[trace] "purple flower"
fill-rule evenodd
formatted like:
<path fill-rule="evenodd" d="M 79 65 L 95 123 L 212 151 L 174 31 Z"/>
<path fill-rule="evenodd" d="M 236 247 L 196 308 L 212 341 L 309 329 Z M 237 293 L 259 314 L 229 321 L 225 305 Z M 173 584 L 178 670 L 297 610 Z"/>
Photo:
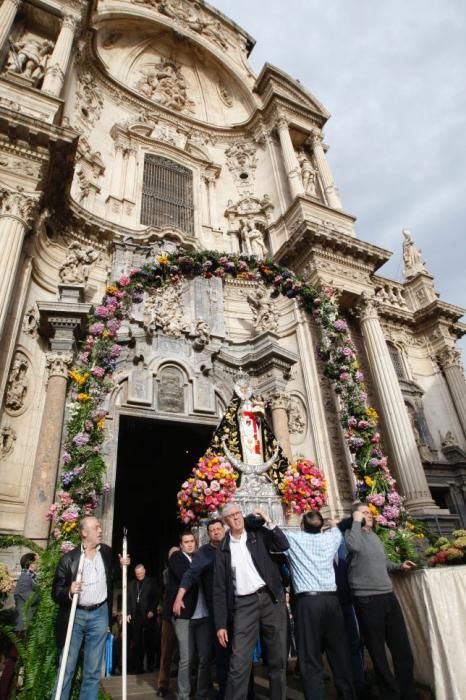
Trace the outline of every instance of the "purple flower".
<path fill-rule="evenodd" d="M 362 372 L 358 371 L 355 374 L 355 381 L 358 383 L 363 383 L 364 381 L 364 375 Z"/>
<path fill-rule="evenodd" d="M 348 420 L 348 427 L 352 428 L 353 427 L 357 427 L 355 426 L 359 424 L 358 423 L 357 419 L 353 416 L 351 416 Z"/>
<path fill-rule="evenodd" d="M 88 364 L 89 360 L 89 352 L 81 352 L 79 356 L 79 360 L 84 364 Z"/>
<path fill-rule="evenodd" d="M 71 455 L 66 451 L 65 451 L 62 456 L 62 460 L 63 464 L 69 464 L 71 460 Z"/>
<path fill-rule="evenodd" d="M 377 515 L 376 520 L 377 523 L 382 526 L 387 526 L 388 523 L 386 518 L 382 515 L 378 514 L 380 515 Z"/>
<path fill-rule="evenodd" d="M 240 271 L 244 271 L 248 269 L 248 266 L 246 262 L 240 259 L 238 267 Z"/>
<path fill-rule="evenodd" d="M 349 372 L 342 372 L 339 377 L 339 380 L 342 381 L 349 381 L 351 380 L 351 376 Z"/>
<path fill-rule="evenodd" d="M 344 347 L 342 350 L 342 354 L 346 357 L 351 358 L 354 356 L 354 353 L 352 349 L 348 347 Z"/>
<path fill-rule="evenodd" d="M 398 507 L 389 505 L 386 505 L 383 510 L 383 515 L 389 520 L 393 521 L 398 519 L 400 515 L 400 511 Z"/>
<path fill-rule="evenodd" d="M 92 335 L 101 335 L 104 329 L 104 324 L 100 322 L 94 322 L 89 328 L 89 333 Z"/>
<path fill-rule="evenodd" d="M 375 458 L 371 458 L 368 462 L 368 465 L 372 467 L 377 468 L 380 466 L 379 459 Z"/>
<path fill-rule="evenodd" d="M 99 366 L 95 366 L 91 371 L 91 373 L 94 377 L 101 378 L 105 375 L 105 369 Z"/>
<path fill-rule="evenodd" d="M 116 358 L 120 356 L 121 352 L 121 347 L 117 344 L 113 344 L 111 348 L 110 354 L 111 358 Z"/>
<path fill-rule="evenodd" d="M 100 318 L 106 318 L 109 314 L 109 309 L 105 306 L 100 306 L 96 307 L 95 311 L 95 315 Z"/>
<path fill-rule="evenodd" d="M 78 446 L 82 446 L 86 445 L 89 441 L 89 435 L 79 432 L 81 433 L 77 433 L 73 439 L 73 442 Z"/>
<path fill-rule="evenodd" d="M 337 319 L 334 323 L 334 329 L 337 331 L 342 333 L 347 331 L 348 327 L 346 321 L 342 319 Z"/>
<path fill-rule="evenodd" d="M 385 498 L 383 494 L 373 494 L 375 495 L 368 496 L 368 502 L 372 503 L 373 505 L 378 507 L 383 506 L 385 502 Z"/>
<path fill-rule="evenodd" d="M 115 319 L 109 319 L 106 324 L 107 330 L 109 330 L 112 334 L 116 334 L 116 333 L 120 327 L 121 324 L 119 320 Z"/>
<path fill-rule="evenodd" d="M 349 446 L 355 449 L 358 449 L 364 446 L 365 442 L 363 438 L 355 437 L 353 437 L 349 439 Z"/>
<path fill-rule="evenodd" d="M 402 501 L 401 496 L 395 491 L 393 491 L 388 494 L 388 501 L 390 505 L 399 507 L 400 506 Z"/>
<path fill-rule="evenodd" d="M 369 427 L 369 425 L 368 421 L 364 420 L 360 420 L 357 424 L 358 428 L 361 429 L 365 429 Z"/>

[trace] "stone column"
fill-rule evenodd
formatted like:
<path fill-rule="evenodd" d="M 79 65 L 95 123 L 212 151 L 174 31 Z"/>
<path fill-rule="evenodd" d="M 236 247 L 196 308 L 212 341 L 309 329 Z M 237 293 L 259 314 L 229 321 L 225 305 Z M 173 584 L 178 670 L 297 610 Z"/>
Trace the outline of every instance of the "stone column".
<path fill-rule="evenodd" d="M 136 171 L 136 146 L 129 146 L 126 150 L 125 154 L 126 156 L 126 165 L 125 188 L 125 199 L 131 202 L 135 202 Z"/>
<path fill-rule="evenodd" d="M 441 351 L 438 356 L 438 360 L 445 377 L 456 410 L 463 430 L 466 437 L 466 383 L 463 370 L 461 363 L 461 353 L 455 347 L 448 347 Z"/>
<path fill-rule="evenodd" d="M 275 392 L 270 397 L 269 401 L 272 414 L 272 420 L 274 433 L 286 457 L 291 461 L 292 459 L 292 454 L 288 423 L 288 413 L 290 405 L 289 395 L 284 392 Z"/>
<path fill-rule="evenodd" d="M 300 172 L 300 168 L 292 142 L 287 121 L 284 117 L 280 117 L 277 122 L 277 129 L 280 141 L 286 173 L 287 174 L 291 195 L 293 200 L 298 196 L 304 194 Z"/>
<path fill-rule="evenodd" d="M 110 196 L 116 199 L 120 200 L 121 198 L 122 183 L 123 181 L 122 177 L 124 165 L 124 150 L 125 152 L 124 144 L 119 141 L 115 141 L 115 157 L 113 162 L 113 166 L 111 178 L 110 192 Z"/>
<path fill-rule="evenodd" d="M 25 537 L 38 539 L 40 544 L 46 545 L 51 525 L 46 516 L 48 507 L 53 503 L 58 470 L 60 449 L 64 418 L 68 375 L 73 359 L 73 352 L 52 352 L 46 354 L 46 364 L 48 372 L 48 381 L 36 456 L 35 460 L 26 516 L 24 533 Z"/>
<path fill-rule="evenodd" d="M 16 15 L 22 3 L 22 0 L 3 0 L 3 1 L 0 7 L 0 51 L 2 51 L 9 37 Z"/>
<path fill-rule="evenodd" d="M 3 331 L 19 264 L 24 237 L 34 215 L 37 201 L 34 197 L 25 194 L 19 186 L 16 190 L 12 191 L 5 188 L 0 189 L 0 338 Z"/>
<path fill-rule="evenodd" d="M 430 493 L 407 410 L 378 316 L 375 299 L 363 294 L 359 305 L 360 321 L 366 351 L 375 385 L 379 398 L 385 426 L 396 467 L 396 476 L 401 492 L 406 498 L 406 506 L 409 512 L 421 514 L 434 511 L 438 509 Z"/>
<path fill-rule="evenodd" d="M 331 170 L 322 145 L 323 139 L 321 132 L 313 131 L 309 138 L 310 144 L 312 145 L 314 156 L 328 205 L 333 208 L 338 209 L 342 209 L 341 201 L 333 177 Z"/>
<path fill-rule="evenodd" d="M 48 62 L 42 87 L 42 91 L 46 92 L 57 97 L 60 96 L 66 75 L 71 54 L 75 32 L 78 23 L 75 17 L 69 15 L 64 17 L 59 35 L 52 53 Z"/>

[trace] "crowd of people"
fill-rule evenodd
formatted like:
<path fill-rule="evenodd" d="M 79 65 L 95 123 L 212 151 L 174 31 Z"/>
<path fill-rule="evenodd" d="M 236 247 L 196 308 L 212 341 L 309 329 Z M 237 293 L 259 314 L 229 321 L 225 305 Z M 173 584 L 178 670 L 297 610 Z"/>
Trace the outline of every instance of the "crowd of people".
<path fill-rule="evenodd" d="M 300 529 L 277 527 L 262 510 L 245 517 L 237 503 L 231 502 L 223 509 L 222 516 L 207 522 L 208 543 L 200 547 L 192 531 L 181 532 L 178 546 L 170 548 L 161 588 L 140 563 L 134 567 L 135 578 L 128 585 L 128 616 L 131 672 L 159 669 L 156 695 L 163 698 L 170 692 L 172 662 L 177 658 L 177 696 L 180 700 L 216 698 L 223 700 L 251 700 L 254 696 L 253 658 L 258 648 L 269 680 L 270 700 L 285 700 L 289 650 L 297 650 L 296 668 L 306 700 L 324 700 L 326 673 L 322 657 L 326 655 L 338 699 L 353 700 L 372 697 L 367 686 L 363 650 L 367 650 L 382 700 L 413 700 L 417 697 L 413 676 L 413 659 L 401 609 L 393 591 L 390 573 L 408 571 L 416 565 L 409 561 L 396 565 L 387 558 L 382 542 L 374 531 L 371 510 L 364 504 L 355 504 L 352 516 L 339 523 L 324 519 L 317 510 L 304 513 Z M 80 521 L 81 546 L 61 556 L 53 581 L 52 596 L 58 604 L 56 631 L 58 649 L 62 651 L 73 594 L 79 597 L 66 666 L 61 700 L 68 700 L 80 653 L 83 664 L 80 700 L 97 700 L 104 648 L 112 618 L 112 551 L 101 542 L 102 528 L 97 518 L 89 516 Z M 25 625 L 24 603 L 35 588 L 35 555 L 25 555 L 21 562 L 23 569 L 16 591 L 19 631 Z M 114 672 L 121 668 L 121 621 L 113 612 Z M 76 581 L 79 558 L 84 551 L 84 565 L 81 583 Z M 120 564 L 130 565 L 129 558 L 120 558 Z M 390 650 L 391 664 L 385 648 Z"/>

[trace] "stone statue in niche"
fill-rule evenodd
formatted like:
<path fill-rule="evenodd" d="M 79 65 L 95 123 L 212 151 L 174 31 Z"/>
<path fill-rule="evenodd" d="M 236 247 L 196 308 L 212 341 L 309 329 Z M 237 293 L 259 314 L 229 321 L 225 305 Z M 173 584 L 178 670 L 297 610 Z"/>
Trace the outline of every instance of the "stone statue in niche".
<path fill-rule="evenodd" d="M 278 313 L 276 312 L 274 303 L 265 288 L 260 287 L 252 293 L 247 294 L 246 298 L 254 314 L 253 322 L 255 333 L 257 334 L 268 331 L 275 332 L 278 330 Z"/>
<path fill-rule="evenodd" d="M 11 46 L 7 61 L 6 70 L 20 74 L 30 79 L 37 86 L 44 76 L 48 59 L 53 49 L 53 42 L 44 39 L 42 40 L 35 38 L 30 38 L 9 44 Z"/>
<path fill-rule="evenodd" d="M 290 396 L 288 415 L 288 423 L 289 433 L 292 434 L 302 435 L 305 431 L 306 427 L 306 419 L 302 412 L 301 403 L 297 397 Z"/>
<path fill-rule="evenodd" d="M 161 58 L 158 64 L 149 65 L 141 70 L 141 76 L 136 82 L 135 87 L 138 91 L 149 99 L 161 105 L 176 111 L 188 111 L 192 112 L 194 107 L 194 102 L 188 98 L 186 82 L 179 66 L 172 60 Z"/>
<path fill-rule="evenodd" d="M 196 336 L 193 342 L 193 348 L 198 351 L 202 350 L 209 344 L 211 335 L 211 330 L 209 324 L 205 320 L 201 319 L 197 321 L 195 330 Z"/>
<path fill-rule="evenodd" d="M 457 439 L 452 432 L 453 431 L 447 431 L 447 432 L 441 441 L 441 446 L 444 447 L 457 447 L 458 445 L 458 441 Z"/>
<path fill-rule="evenodd" d="M 74 241 L 68 246 L 68 253 L 64 262 L 59 270 L 59 276 L 62 283 L 69 284 L 83 284 L 87 282 L 89 276 L 90 266 L 99 258 L 99 253 L 91 246 L 83 246 L 80 242 Z"/>
<path fill-rule="evenodd" d="M 174 367 L 168 367 L 161 371 L 159 380 L 158 397 L 158 408 L 163 411 L 177 413 L 184 413 L 184 393 L 183 378 L 180 371 Z"/>
<path fill-rule="evenodd" d="M 297 156 L 300 168 L 301 177 L 305 195 L 316 196 L 316 172 L 311 162 L 303 150 L 300 150 Z"/>
<path fill-rule="evenodd" d="M 179 336 L 184 333 L 188 333 L 190 329 L 190 320 L 186 315 L 182 299 L 183 289 L 182 285 L 170 285 L 157 291 L 156 293 L 145 300 L 143 312 L 143 324 L 145 329 L 149 334 L 153 334 L 159 331 L 168 336 Z"/>
<path fill-rule="evenodd" d="M 12 428 L 8 426 L 4 426 L 0 431 L 0 460 L 4 459 L 12 453 L 17 436 L 16 431 Z"/>
<path fill-rule="evenodd" d="M 404 268 L 403 273 L 406 279 L 410 278 L 421 272 L 427 272 L 426 267 L 421 255 L 422 251 L 418 249 L 409 230 L 404 228 L 402 232 L 404 238 L 403 245 L 403 254 Z"/>
<path fill-rule="evenodd" d="M 432 452 L 429 446 L 425 441 L 421 435 L 415 409 L 410 404 L 406 403 L 406 405 L 411 424 L 411 425 L 421 461 L 429 463 L 433 462 L 433 457 Z"/>
<path fill-rule="evenodd" d="M 18 355 L 14 361 L 9 375 L 7 384 L 5 405 L 9 411 L 16 412 L 23 408 L 29 385 L 29 381 L 27 375 L 29 368 L 29 362 L 24 355 Z"/>
<path fill-rule="evenodd" d="M 266 257 L 267 251 L 264 239 L 264 234 L 258 229 L 254 223 L 246 221 L 247 222 L 242 222 L 241 235 L 243 253 L 247 255 L 254 255 L 262 259 Z"/>

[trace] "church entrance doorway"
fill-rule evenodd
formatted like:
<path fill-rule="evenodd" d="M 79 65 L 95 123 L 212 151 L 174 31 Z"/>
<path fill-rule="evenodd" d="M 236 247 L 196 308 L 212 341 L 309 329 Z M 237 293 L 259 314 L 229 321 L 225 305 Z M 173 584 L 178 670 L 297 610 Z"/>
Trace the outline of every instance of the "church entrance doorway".
<path fill-rule="evenodd" d="M 139 563 L 144 563 L 148 573 L 159 579 L 170 547 L 177 544 L 180 531 L 184 528 L 177 518 L 176 496 L 181 485 L 198 459 L 203 455 L 209 444 L 214 426 L 149 419 L 125 415 L 120 415 L 116 484 L 115 491 L 112 547 L 115 552 L 121 552 L 123 526 L 128 530 L 128 550 L 131 556 L 132 567 Z"/>

